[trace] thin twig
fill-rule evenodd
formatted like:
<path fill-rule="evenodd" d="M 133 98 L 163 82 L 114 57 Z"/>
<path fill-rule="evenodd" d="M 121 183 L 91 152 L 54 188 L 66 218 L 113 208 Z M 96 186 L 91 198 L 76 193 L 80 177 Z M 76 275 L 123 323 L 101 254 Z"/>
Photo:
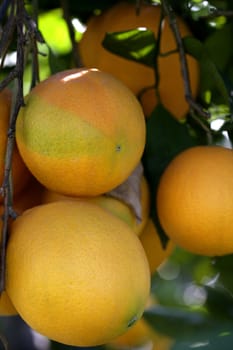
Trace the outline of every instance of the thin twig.
<path fill-rule="evenodd" d="M 18 73 L 16 67 L 1 81 L 0 86 L 0 91 L 10 84 L 10 82 L 11 82 L 17 77 Z"/>
<path fill-rule="evenodd" d="M 161 101 L 159 90 L 160 75 L 159 72 L 159 63 L 158 59 L 160 55 L 160 49 L 162 33 L 162 29 L 163 13 L 161 12 L 159 23 L 158 30 L 156 38 L 156 47 L 154 60 L 153 71 L 154 71 L 155 83 L 153 86 L 148 86 L 142 89 L 137 96 L 140 102 L 142 98 L 144 93 L 145 93 L 149 90 L 154 89 L 155 91 L 156 97 L 159 102 Z"/>
<path fill-rule="evenodd" d="M 72 46 L 72 51 L 74 62 L 76 67 L 82 67 L 83 65 L 80 57 L 79 52 L 78 44 L 75 39 L 75 35 L 74 28 L 72 24 L 69 6 L 69 2 L 68 2 L 65 0 L 60 0 L 61 6 L 63 11 L 63 15 L 67 25 L 71 42 Z"/>
<path fill-rule="evenodd" d="M 206 19 L 214 18 L 223 16 L 224 17 L 229 18 L 233 17 L 233 11 L 231 10 L 225 10 L 213 9 L 207 14 L 209 15 L 200 15 L 199 18 Z"/>
<path fill-rule="evenodd" d="M 199 104 L 194 101 L 192 94 L 190 82 L 189 72 L 186 55 L 182 40 L 182 38 L 177 24 L 176 17 L 172 8 L 168 3 L 167 0 L 162 0 L 162 4 L 164 12 L 168 19 L 170 27 L 171 27 L 177 45 L 180 58 L 182 77 L 183 75 L 183 80 L 185 93 L 185 97 L 191 109 L 195 110 L 196 112 L 205 118 L 209 118 L 210 114 L 202 108 Z"/>
<path fill-rule="evenodd" d="M 0 248 L 0 294 L 5 288 L 5 270 L 6 248 L 8 233 L 8 226 L 9 218 L 11 217 L 15 218 L 16 214 L 13 209 L 13 196 L 12 173 L 11 171 L 12 167 L 12 158 L 15 145 L 15 127 L 16 121 L 20 108 L 24 105 L 23 86 L 23 80 L 25 61 L 24 57 L 25 53 L 25 48 L 30 45 L 34 48 L 35 52 L 34 54 L 37 54 L 37 49 L 35 49 L 37 41 L 42 42 L 43 38 L 39 32 L 35 23 L 28 15 L 25 8 L 23 0 L 12 0 L 11 4 L 15 18 L 16 23 L 15 34 L 17 37 L 17 53 L 16 64 L 13 69 L 0 84 L 0 89 L 4 88 L 11 82 L 15 80 L 16 88 L 14 98 L 13 97 L 7 140 L 5 160 L 4 176 L 1 189 L 3 193 L 4 201 L 3 226 L 2 231 L 2 236 Z M 8 42 L 5 42 L 6 48 L 3 44 L 3 53 L 8 47 Z"/>
<path fill-rule="evenodd" d="M 16 27 L 16 19 L 14 15 L 13 7 L 12 5 L 8 20 L 4 27 L 3 27 L 1 35 L 0 50 L 1 63 L 0 64 L 0 69 L 3 67 L 5 58 L 9 47 L 13 37 Z"/>
<path fill-rule="evenodd" d="M 30 50 L 32 55 L 32 76 L 30 89 L 32 89 L 39 81 L 40 83 L 39 68 L 39 64 L 38 57 L 39 53 L 38 48 L 38 42 L 41 43 L 45 43 L 45 41 L 37 26 L 38 21 L 37 17 L 38 17 L 38 11 L 36 4 L 34 4 L 34 18 L 29 17 L 25 10 L 24 13 L 24 19 L 27 30 L 27 36 L 28 46 L 30 46 Z M 34 3 L 36 2 L 35 0 Z"/>

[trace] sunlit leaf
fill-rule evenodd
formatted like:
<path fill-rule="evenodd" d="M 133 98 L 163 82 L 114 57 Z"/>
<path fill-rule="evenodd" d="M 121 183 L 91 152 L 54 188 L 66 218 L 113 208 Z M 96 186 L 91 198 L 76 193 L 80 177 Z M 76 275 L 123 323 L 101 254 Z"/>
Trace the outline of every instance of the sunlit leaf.
<path fill-rule="evenodd" d="M 58 8 L 41 14 L 39 17 L 38 22 L 39 28 L 46 42 L 52 50 L 56 53 L 64 54 L 70 51 L 72 47 L 66 22 L 63 18 L 62 9 Z"/>
<path fill-rule="evenodd" d="M 145 28 L 138 28 L 122 32 L 106 33 L 105 37 L 102 43 L 104 47 L 113 53 L 119 55 L 123 57 L 149 66 L 153 68 L 155 64 L 156 50 L 156 40 L 152 31 Z"/>

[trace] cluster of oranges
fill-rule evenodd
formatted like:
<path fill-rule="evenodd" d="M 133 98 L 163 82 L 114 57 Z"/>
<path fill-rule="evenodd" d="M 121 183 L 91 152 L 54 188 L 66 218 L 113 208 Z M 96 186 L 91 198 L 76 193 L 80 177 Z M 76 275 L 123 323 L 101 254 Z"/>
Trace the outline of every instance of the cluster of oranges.
<path fill-rule="evenodd" d="M 232 150 L 215 146 L 205 146 L 193 147 L 179 154 L 168 166 L 162 175 L 155 198 L 151 198 L 148 182 L 144 174 L 140 175 L 136 191 L 139 199 L 141 216 L 139 222 L 132 205 L 109 194 L 126 182 L 141 162 L 146 140 L 146 118 L 157 104 L 156 95 L 178 120 L 184 118 L 188 109 L 184 96 L 183 83 L 175 44 L 170 27 L 164 18 L 158 64 L 160 81 L 156 84 L 153 69 L 113 55 L 100 46 L 106 31 L 121 31 L 143 26 L 157 33 L 162 9 L 158 6 L 142 5 L 139 15 L 135 14 L 134 4 L 118 3 L 102 14 L 91 18 L 79 46 L 81 56 L 85 67 L 60 72 L 37 84 L 25 98 L 25 106 L 21 108 L 16 123 L 16 143 L 12 160 L 13 206 L 19 215 L 14 221 L 9 219 L 9 234 L 6 252 L 6 289 L 0 297 L 0 314 L 19 314 L 31 327 L 53 340 L 74 346 L 93 346 L 102 344 L 131 346 L 130 339 L 135 338 L 135 332 L 140 335 L 137 345 L 156 338 L 141 318 L 150 297 L 150 277 L 177 245 L 194 253 L 211 256 L 233 253 L 232 211 L 233 207 Z M 7 134 L 10 112 L 11 99 L 10 92 L 6 88 L 0 95 L 1 116 L 0 121 L 0 179 L 3 183 Z M 170 241 L 164 249 L 150 215 L 150 201 L 156 201 L 159 220 Z M 198 63 L 192 58 L 187 56 L 193 94 L 198 92 Z M 191 35 L 183 20 L 177 19 L 182 36 Z M 5 211 L 1 200 L 0 208 L 1 214 Z M 136 184 L 129 182 L 127 190 Z M 139 94 L 145 89 L 145 95 Z"/>
<path fill-rule="evenodd" d="M 27 172 L 28 177 L 12 172 L 12 176 L 23 180 L 26 184 L 14 193 L 14 209 L 20 214 L 15 221 L 9 223 L 9 240 L 7 246 L 6 275 L 6 289 L 1 298 L 2 313 L 17 313 L 33 328 L 50 338 L 63 343 L 82 346 L 89 346 L 108 343 L 123 333 L 141 317 L 150 293 L 150 276 L 172 250 L 174 245 L 169 244 L 167 250 L 163 249 L 154 226 L 149 218 L 150 202 L 149 186 L 143 174 L 136 178 L 137 188 L 141 211 L 141 221 L 136 216 L 133 206 L 108 194 L 128 179 L 141 161 L 146 139 L 144 114 L 138 100 L 124 84 L 109 74 L 96 69 L 79 68 L 57 73 L 33 88 L 26 98 L 26 106 L 21 108 L 16 124 L 16 148 L 21 162 L 18 170 Z M 150 251 L 153 243 L 157 251 L 155 257 Z M 6 125 L 9 120 L 9 113 L 5 113 Z M 2 144 L 3 155 L 6 146 Z M 135 183 L 129 185 L 128 191 Z"/>

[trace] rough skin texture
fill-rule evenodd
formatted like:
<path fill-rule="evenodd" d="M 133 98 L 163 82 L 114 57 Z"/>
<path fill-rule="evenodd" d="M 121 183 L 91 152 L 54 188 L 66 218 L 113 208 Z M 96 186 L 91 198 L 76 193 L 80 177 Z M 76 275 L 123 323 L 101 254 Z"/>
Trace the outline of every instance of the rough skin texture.
<path fill-rule="evenodd" d="M 27 211 L 13 223 L 7 251 L 7 275 L 6 288 L 17 310 L 24 320 L 34 329 L 52 339 L 65 344 L 80 346 L 92 346 L 106 343 L 126 331 L 143 313 L 150 291 L 150 273 L 147 258 L 137 235 L 122 221 L 98 206 L 84 201 L 60 201 L 35 207 Z"/>
<path fill-rule="evenodd" d="M 16 122 L 16 140 L 23 159 L 34 176 L 46 187 L 54 191 L 70 195 L 91 196 L 104 193 L 119 185 L 127 178 L 137 165 L 141 158 L 145 144 L 145 120 L 140 104 L 130 90 L 112 76 L 94 69 L 90 70 L 84 69 L 74 69 L 58 73 L 39 84 L 33 89 L 27 99 L 26 107 L 22 108 Z"/>
<path fill-rule="evenodd" d="M 158 188 L 157 203 L 158 215 L 162 226 L 167 234 L 176 244 L 193 253 L 209 256 L 222 255 L 233 253 L 233 179 L 232 175 L 233 171 L 233 150 L 217 146 L 198 146 L 187 149 L 174 158 L 165 170 L 163 174 Z"/>

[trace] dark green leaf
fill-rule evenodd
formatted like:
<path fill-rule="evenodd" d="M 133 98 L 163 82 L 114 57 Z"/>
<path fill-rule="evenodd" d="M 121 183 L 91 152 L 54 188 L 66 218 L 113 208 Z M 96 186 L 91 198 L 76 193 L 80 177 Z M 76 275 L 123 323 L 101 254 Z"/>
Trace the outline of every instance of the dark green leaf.
<path fill-rule="evenodd" d="M 219 283 L 223 284 L 230 292 L 231 293 L 233 293 L 233 281 L 232 277 L 233 265 L 233 254 L 229 254 L 221 257 L 216 257 L 214 261 L 214 267 L 219 275 Z"/>
<path fill-rule="evenodd" d="M 200 312 L 183 309 L 179 307 L 168 307 L 159 305 L 151 308 L 145 311 L 143 316 L 148 323 L 156 330 L 173 338 L 188 338 L 194 335 L 198 332 L 207 332 L 211 326 L 211 322 L 209 318 L 205 314 Z"/>
<path fill-rule="evenodd" d="M 143 164 L 150 188 L 151 194 L 151 198 L 155 198 L 158 184 L 161 175 L 164 170 L 173 157 L 183 150 L 196 144 L 197 144 L 197 140 L 191 135 L 187 124 L 183 124 L 175 120 L 175 119 L 162 105 L 158 105 L 153 112 L 151 116 L 147 120 L 147 136 L 145 150 L 143 157 Z M 159 219 L 158 221 L 155 205 L 155 200 L 151 200 L 151 215 L 163 241 L 164 241 L 165 237 L 159 224 Z"/>
<path fill-rule="evenodd" d="M 147 120 L 147 137 L 144 155 L 143 158 L 144 165 L 150 180 L 156 185 L 162 172 L 175 155 L 187 148 L 197 144 L 197 140 L 191 134 L 187 124 L 178 122 L 161 104 L 156 107 L 151 116 Z"/>
<path fill-rule="evenodd" d="M 232 350 L 233 338 L 233 336 L 232 331 L 230 326 L 226 326 L 226 330 L 219 329 L 219 332 L 217 329 L 213 331 L 210 329 L 208 333 L 206 333 L 206 336 L 201 339 L 198 335 L 194 336 L 194 340 L 193 338 L 182 340 L 184 339 L 178 339 L 174 345 L 172 346 L 171 350 L 185 350 L 189 349 L 212 350 Z"/>
<path fill-rule="evenodd" d="M 202 42 L 196 38 L 192 36 L 187 36 L 182 39 L 184 47 L 186 52 L 198 60 L 200 60 L 202 57 L 204 50 L 204 46 Z"/>
<path fill-rule="evenodd" d="M 232 320 L 219 322 L 219 320 L 210 317 L 203 312 L 193 311 L 177 307 L 155 306 L 155 307 L 145 311 L 144 316 L 145 320 L 153 327 L 155 331 L 159 332 L 176 340 L 176 345 L 171 349 L 177 349 L 177 350 L 193 348 L 213 349 L 217 350 L 221 349 L 216 346 L 222 344 L 223 345 L 233 340 L 233 324 Z M 179 344 L 179 347 L 175 346 Z M 226 349 L 230 349 L 228 346 Z M 186 347 L 182 346 L 186 345 Z"/>
<path fill-rule="evenodd" d="M 220 30 L 214 31 L 212 35 L 208 36 L 206 40 L 205 41 L 204 46 L 208 54 L 211 59 L 216 65 L 219 70 L 223 71 L 226 67 L 232 58 L 233 56 L 233 47 L 232 43 L 233 31 L 233 25 L 232 21 L 227 24 Z"/>
<path fill-rule="evenodd" d="M 121 56 L 125 58 L 147 65 L 153 68 L 155 64 L 156 50 L 156 40 L 152 31 L 144 28 L 138 28 L 130 30 L 127 31 L 110 33 L 106 33 L 105 37 L 102 43 L 104 47 L 113 53 Z"/>
<path fill-rule="evenodd" d="M 212 313 L 214 317 L 223 318 L 228 318 L 232 320 L 233 312 L 233 298 L 231 293 L 225 288 L 221 286 L 215 287 L 204 286 L 207 292 L 207 298 L 205 306 L 207 307 L 208 311 Z"/>
<path fill-rule="evenodd" d="M 187 37 L 183 39 L 186 52 L 188 53 L 198 60 L 200 65 L 200 74 L 201 78 L 200 89 L 201 89 L 200 94 L 204 96 L 205 92 L 208 91 L 214 92 L 217 100 L 216 102 L 224 104 L 228 106 L 230 105 L 230 97 L 223 78 L 212 59 L 210 58 L 207 50 L 206 49 L 204 44 L 197 39 L 193 37 Z"/>
<path fill-rule="evenodd" d="M 71 60 L 71 53 L 66 55 L 59 56 L 57 55 L 49 48 L 49 64 L 51 72 L 51 74 L 55 74 L 56 73 L 70 68 Z"/>

